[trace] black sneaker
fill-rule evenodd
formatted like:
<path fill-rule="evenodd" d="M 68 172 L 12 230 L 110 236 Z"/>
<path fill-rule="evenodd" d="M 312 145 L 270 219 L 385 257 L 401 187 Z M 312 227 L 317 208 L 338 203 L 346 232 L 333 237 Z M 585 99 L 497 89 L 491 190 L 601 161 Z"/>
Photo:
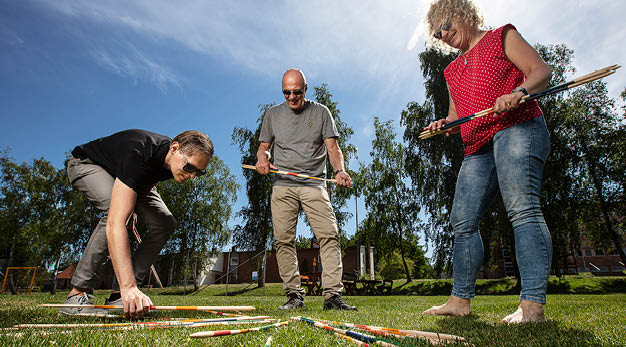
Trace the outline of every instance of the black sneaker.
<path fill-rule="evenodd" d="M 278 307 L 279 310 L 292 310 L 305 307 L 303 297 L 298 294 L 290 294 L 292 295 L 288 295 L 288 300 L 285 304 Z"/>
<path fill-rule="evenodd" d="M 323 309 L 326 310 L 332 309 L 339 310 L 357 311 L 357 307 L 349 305 L 343 301 L 342 297 L 339 295 L 335 295 L 325 300 L 324 301 Z"/>

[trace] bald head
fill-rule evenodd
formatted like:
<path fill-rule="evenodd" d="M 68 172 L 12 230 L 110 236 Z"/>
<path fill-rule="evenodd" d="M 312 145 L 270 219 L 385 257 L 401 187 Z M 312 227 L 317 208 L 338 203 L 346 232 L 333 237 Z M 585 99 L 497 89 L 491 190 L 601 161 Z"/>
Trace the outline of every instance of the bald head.
<path fill-rule="evenodd" d="M 301 70 L 293 68 L 289 69 L 284 73 L 282 81 L 283 85 L 284 86 L 286 82 L 291 83 L 297 83 L 301 85 L 306 86 L 306 78 L 304 74 Z"/>
<path fill-rule="evenodd" d="M 303 107 L 305 103 L 305 95 L 307 88 L 306 79 L 303 72 L 298 69 L 289 69 L 284 74 L 282 80 L 282 87 L 286 102 L 293 111 L 300 111 Z"/>

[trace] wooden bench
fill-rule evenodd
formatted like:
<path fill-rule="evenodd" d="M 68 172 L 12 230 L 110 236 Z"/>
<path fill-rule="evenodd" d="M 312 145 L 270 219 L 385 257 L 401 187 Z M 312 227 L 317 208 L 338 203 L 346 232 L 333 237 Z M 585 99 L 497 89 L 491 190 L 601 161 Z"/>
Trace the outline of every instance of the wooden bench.
<path fill-rule="evenodd" d="M 392 294 L 393 282 L 392 280 L 383 280 L 383 281 L 379 286 L 378 284 L 377 289 L 380 295 L 390 295 Z"/>
<path fill-rule="evenodd" d="M 355 275 L 348 273 L 344 273 L 342 277 L 342 283 L 344 288 L 345 294 L 351 296 L 358 295 L 358 291 L 357 284 L 358 277 Z"/>
<path fill-rule="evenodd" d="M 311 273 L 304 275 L 300 275 L 301 285 L 305 287 L 307 296 L 318 296 L 322 295 L 322 291 L 321 283 L 320 279 L 321 275 L 320 273 Z"/>

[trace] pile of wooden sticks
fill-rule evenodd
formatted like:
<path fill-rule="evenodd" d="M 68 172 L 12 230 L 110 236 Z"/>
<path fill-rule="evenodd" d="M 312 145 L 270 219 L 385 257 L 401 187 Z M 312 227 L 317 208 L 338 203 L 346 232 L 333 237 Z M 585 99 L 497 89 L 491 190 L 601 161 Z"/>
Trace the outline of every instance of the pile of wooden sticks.
<path fill-rule="evenodd" d="M 465 343 L 465 339 L 460 336 L 430 332 L 413 330 L 404 330 L 374 326 L 363 325 L 344 322 L 337 322 L 320 320 L 298 316 L 290 318 L 293 320 L 305 322 L 318 328 L 330 331 L 336 336 L 362 346 L 378 345 L 382 346 L 391 347 L 398 346 L 392 341 L 396 340 L 415 339 L 422 339 L 427 341 L 432 344 L 446 344 L 456 342 Z"/>
<path fill-rule="evenodd" d="M 255 324 L 264 324 L 260 326 L 234 330 L 221 330 L 196 332 L 189 335 L 190 338 L 206 338 L 240 334 L 271 329 L 288 325 L 290 321 L 282 321 L 265 316 L 247 316 L 239 312 L 254 310 L 253 306 L 152 306 L 153 310 L 202 311 L 224 316 L 224 318 L 199 318 L 195 319 L 183 318 L 165 318 L 155 321 L 80 324 L 20 324 L 2 330 L 11 336 L 21 336 L 24 329 L 40 329 L 41 336 L 53 333 L 66 333 L 74 329 L 86 329 L 92 331 L 109 330 L 153 329 L 174 328 L 196 328 L 212 326 Z M 465 343 L 464 338 L 460 336 L 413 330 L 405 330 L 341 322 L 323 320 L 298 316 L 290 319 L 294 321 L 300 321 L 331 332 L 336 336 L 362 346 L 378 345 L 387 347 L 411 344 L 411 339 L 418 339 L 425 340 L 432 344 L 445 344 L 453 342 Z M 119 310 L 121 306 L 109 305 L 89 305 L 89 307 L 113 310 Z M 41 304 L 40 307 L 75 307 L 79 305 L 55 304 Z M 264 346 L 270 346 L 273 338 L 270 336 Z M 52 332 L 48 329 L 65 329 Z M 233 311 L 238 313 L 226 313 L 221 311 Z M 80 305 L 84 309 L 88 305 Z"/>
<path fill-rule="evenodd" d="M 573 80 L 547 89 L 541 92 L 524 96 L 520 102 L 521 103 L 527 102 L 541 97 L 554 94 L 603 78 L 612 74 L 622 66 L 616 65 L 611 65 L 584 76 L 577 78 Z M 457 119 L 436 130 L 426 130 L 420 133 L 419 138 L 422 139 L 426 139 L 446 132 L 465 123 L 469 122 L 477 118 L 488 115 L 494 112 L 492 107 L 491 108 Z"/>

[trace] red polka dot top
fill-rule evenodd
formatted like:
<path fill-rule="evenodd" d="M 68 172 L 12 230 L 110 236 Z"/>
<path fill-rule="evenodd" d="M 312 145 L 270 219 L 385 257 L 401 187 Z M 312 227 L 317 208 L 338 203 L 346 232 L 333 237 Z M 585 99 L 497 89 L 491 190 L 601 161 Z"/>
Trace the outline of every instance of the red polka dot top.
<path fill-rule="evenodd" d="M 504 30 L 517 30 L 513 25 L 509 24 L 502 27 L 488 31 L 471 50 L 460 56 L 448 65 L 444 71 L 444 75 L 459 118 L 469 116 L 477 112 L 493 107 L 497 98 L 502 95 L 511 93 L 513 89 L 525 82 L 525 76 L 504 54 L 502 43 Z M 465 149 L 466 156 L 475 152 L 491 140 L 497 132 L 508 127 L 533 119 L 542 115 L 542 111 L 535 99 L 522 104 L 514 110 L 498 116 L 491 114 L 461 125 L 461 134 Z"/>

